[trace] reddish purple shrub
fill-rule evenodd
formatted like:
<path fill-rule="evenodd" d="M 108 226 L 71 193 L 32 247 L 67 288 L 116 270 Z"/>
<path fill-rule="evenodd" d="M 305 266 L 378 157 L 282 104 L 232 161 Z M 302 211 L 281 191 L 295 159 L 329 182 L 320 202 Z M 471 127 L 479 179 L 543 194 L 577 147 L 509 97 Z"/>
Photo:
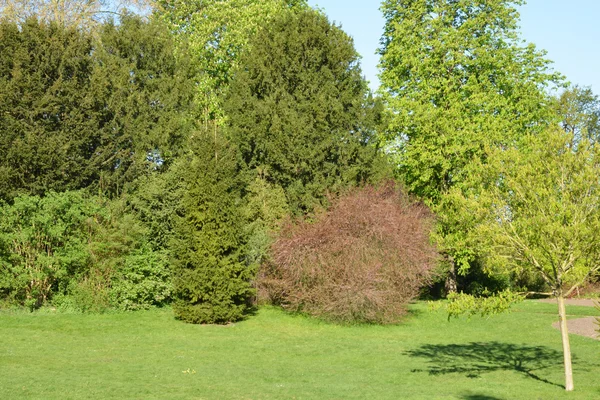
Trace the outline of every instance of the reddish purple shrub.
<path fill-rule="evenodd" d="M 288 310 L 302 312 L 336 322 L 396 323 L 406 312 L 406 306 L 430 280 L 437 255 L 435 248 L 430 242 L 429 235 L 433 220 L 432 215 L 426 207 L 414 202 L 391 183 L 378 189 L 369 186 L 355 190 L 334 200 L 328 211 L 316 216 L 313 222 L 302 221 L 294 223 L 290 221 L 284 225 L 279 237 L 272 246 L 270 261 L 262 266 L 257 281 L 259 301 L 278 304 Z"/>

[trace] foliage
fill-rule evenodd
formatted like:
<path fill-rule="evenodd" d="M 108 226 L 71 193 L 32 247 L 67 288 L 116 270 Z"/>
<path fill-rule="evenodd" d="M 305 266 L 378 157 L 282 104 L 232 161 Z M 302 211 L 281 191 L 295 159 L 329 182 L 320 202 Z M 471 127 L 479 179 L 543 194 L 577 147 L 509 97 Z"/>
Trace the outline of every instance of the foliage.
<path fill-rule="evenodd" d="M 57 193 L 51 192 L 43 199 L 36 196 L 21 196 L 16 198 L 12 206 L 4 205 L 0 210 L 0 296 L 7 297 L 32 309 L 43 305 L 56 291 L 65 291 L 71 278 L 79 276 L 85 272 L 90 256 L 87 250 L 87 234 L 93 217 L 101 211 L 96 204 L 85 202 L 81 193 L 77 192 Z"/>
<path fill-rule="evenodd" d="M 526 137 L 519 145 L 500 149 L 490 149 L 486 165 L 476 165 L 472 186 L 474 190 L 465 196 L 455 190 L 452 194 L 458 202 L 463 204 L 467 213 L 477 216 L 479 222 L 474 231 L 475 239 L 490 269 L 515 271 L 528 270 L 542 278 L 552 290 L 558 301 L 558 309 L 563 345 L 566 385 L 567 392 L 573 390 L 570 346 L 564 301 L 575 289 L 600 271 L 600 211 L 598 207 L 600 199 L 600 151 L 597 145 L 587 139 L 581 139 L 574 148 L 574 136 L 557 127 L 552 127 L 543 133 Z"/>
<path fill-rule="evenodd" d="M 343 187 L 365 181 L 369 176 L 376 154 L 373 119 L 374 109 L 373 100 L 367 96 L 367 86 L 360 72 L 358 57 L 350 37 L 338 27 L 330 23 L 325 16 L 312 10 L 280 13 L 250 41 L 248 51 L 242 54 L 223 107 L 230 122 L 228 133 L 239 150 L 244 164 L 250 171 L 259 171 L 268 183 L 283 187 L 291 212 L 299 215 L 323 204 L 327 190 L 336 193 Z"/>
<path fill-rule="evenodd" d="M 448 302 L 445 307 L 448 317 L 458 317 L 466 313 L 469 318 L 474 315 L 479 315 L 483 317 L 499 314 L 507 311 L 515 304 L 524 300 L 524 296 L 506 289 L 492 295 L 492 292 L 484 293 L 488 296 L 475 296 L 461 292 L 459 293 L 450 293 L 448 296 Z"/>
<path fill-rule="evenodd" d="M 568 88 L 555 100 L 554 107 L 561 120 L 561 125 L 565 131 L 573 135 L 576 144 L 583 138 L 597 142 L 600 137 L 600 99 L 592 92 L 591 88 L 585 87 L 573 86 Z"/>
<path fill-rule="evenodd" d="M 475 171 L 471 185 L 476 189 L 464 196 L 457 191 L 452 192 L 453 198 L 465 205 L 465 212 L 476 216 L 479 221 L 474 235 L 491 269 L 533 271 L 544 279 L 554 293 L 570 294 L 573 288 L 593 276 L 600 268 L 600 244 L 596 238 L 600 228 L 600 212 L 597 205 L 600 200 L 600 185 L 597 180 L 600 170 L 600 153 L 596 145 L 585 139 L 575 148 L 571 147 L 573 136 L 555 128 L 551 128 L 542 134 L 527 137 L 521 145 L 503 149 L 491 149 L 486 164 L 474 166 Z"/>
<path fill-rule="evenodd" d="M 94 0 L 0 0 L 0 18 L 16 23 L 24 23 L 27 19 L 35 18 L 45 22 L 54 22 L 62 26 L 78 27 L 88 29 L 94 27 L 103 20 L 106 15 L 114 15 L 125 9 L 140 11 L 144 11 L 147 7 L 149 2 L 145 0 L 122 0 L 116 1 Z"/>
<path fill-rule="evenodd" d="M 225 323 L 241 319 L 249 307 L 253 292 L 250 281 L 255 271 L 244 262 L 246 255 L 246 244 L 241 207 L 240 182 L 238 182 L 235 149 L 221 138 L 220 133 L 213 137 L 212 132 L 201 131 L 191 139 L 190 148 L 193 153 L 180 159 L 182 166 L 179 170 L 183 188 L 179 193 L 181 200 L 179 208 L 180 215 L 176 218 L 170 249 L 173 259 L 174 311 L 177 318 L 192 323 Z"/>
<path fill-rule="evenodd" d="M 232 69 L 236 66 L 240 56 L 245 50 L 250 39 L 277 14 L 287 9 L 306 8 L 305 0 L 232 0 L 222 1 L 200 0 L 189 1 L 173 0 L 159 0 L 155 2 L 156 14 L 170 26 L 171 30 L 180 42 L 184 43 L 196 63 L 195 68 L 197 72 L 197 104 L 201 109 L 206 122 L 213 119 L 222 120 L 221 95 L 228 85 L 232 74 Z"/>
<path fill-rule="evenodd" d="M 60 191 L 88 186 L 92 179 L 92 172 L 87 168 L 86 160 L 93 157 L 92 134 L 97 128 L 95 114 L 89 99 L 92 62 L 90 55 L 92 47 L 91 38 L 76 30 L 63 28 L 55 24 L 43 24 L 31 19 L 20 27 L 4 21 L 0 23 L 0 116 L 0 173 L 3 178 L 0 182 L 0 198 L 9 200 L 20 194 L 41 194 L 50 190 Z"/>
<path fill-rule="evenodd" d="M 19 194 L 43 194 L 50 190 L 59 191 L 79 189 L 92 186 L 111 193 L 121 192 L 124 185 L 139 176 L 156 170 L 178 153 L 191 125 L 187 113 L 193 92 L 184 57 L 177 61 L 173 53 L 173 43 L 165 27 L 156 22 L 143 22 L 140 18 L 128 15 L 122 18 L 119 24 L 106 23 L 96 35 L 72 28 L 30 19 L 20 26 L 5 21 L 0 23 L 0 116 L 0 172 L 4 178 L 0 183 L 0 198 L 10 201 Z"/>
<path fill-rule="evenodd" d="M 102 311 L 110 307 L 125 309 L 135 309 L 164 304 L 169 298 L 171 289 L 169 272 L 165 257 L 149 248 L 144 227 L 130 214 L 126 214 L 118 202 L 107 203 L 98 198 L 85 196 L 81 191 L 60 193 L 50 192 L 43 198 L 35 196 L 21 196 L 16 198 L 13 205 L 5 205 L 0 208 L 0 297 L 14 304 L 21 304 L 33 309 L 51 303 L 58 307 L 76 309 L 82 311 Z"/>
<path fill-rule="evenodd" d="M 289 207 L 286 199 L 284 190 L 280 186 L 269 183 L 264 177 L 259 176 L 253 181 L 249 183 L 246 189 L 246 204 L 244 208 L 244 215 L 246 222 L 246 229 L 248 240 L 247 264 L 259 266 L 268 255 L 268 251 L 272 243 L 274 236 L 278 233 L 281 223 L 289 214 Z"/>
<path fill-rule="evenodd" d="M 101 110 L 100 130 L 96 136 L 96 158 L 93 165 L 97 171 L 101 171 L 97 184 L 101 190 L 117 194 L 123 186 L 138 177 L 155 171 L 170 165 L 176 156 L 180 154 L 194 126 L 194 114 L 190 112 L 194 93 L 193 72 L 185 55 L 174 55 L 175 43 L 164 25 L 155 19 L 145 23 L 141 18 L 131 15 L 123 15 L 118 24 L 111 21 L 102 25 L 100 32 L 100 43 L 94 55 L 95 66 L 92 78 L 92 88 L 96 99 L 95 106 Z"/>
<path fill-rule="evenodd" d="M 529 131 L 541 130 L 553 118 L 544 89 L 561 78 L 551 72 L 549 63 L 533 45 L 526 45 L 519 39 L 517 6 L 523 4 L 522 0 L 385 0 L 381 6 L 386 22 L 381 44 L 381 94 L 389 110 L 386 133 L 388 151 L 395 157 L 400 172 L 411 192 L 424 199 L 439 217 L 436 240 L 451 271 L 456 267 L 465 273 L 477 256 L 477 249 L 468 242 L 468 232 L 473 226 L 472 216 L 459 212 L 444 198 L 449 190 L 460 186 L 468 177 L 468 165 L 478 160 L 485 160 L 485 146 L 509 144 Z"/>
<path fill-rule="evenodd" d="M 302 221 L 296 223 L 288 222 L 273 245 L 271 261 L 263 267 L 257 283 L 261 298 L 280 305 L 289 310 L 303 312 L 337 322 L 395 323 L 405 313 L 408 302 L 416 296 L 420 288 L 428 282 L 436 256 L 435 249 L 429 244 L 429 229 L 432 221 L 427 209 L 421 205 L 413 203 L 391 183 L 378 189 L 371 187 L 356 189 L 334 201 L 330 211 L 316 216 L 314 222 Z"/>
<path fill-rule="evenodd" d="M 113 276 L 110 294 L 110 302 L 115 308 L 125 310 L 133 310 L 146 309 L 152 306 L 160 306 L 169 302 L 172 290 L 171 283 L 171 277 L 167 255 L 163 252 L 152 251 L 147 248 L 140 248 L 127 255 L 122 261 L 122 265 Z"/>

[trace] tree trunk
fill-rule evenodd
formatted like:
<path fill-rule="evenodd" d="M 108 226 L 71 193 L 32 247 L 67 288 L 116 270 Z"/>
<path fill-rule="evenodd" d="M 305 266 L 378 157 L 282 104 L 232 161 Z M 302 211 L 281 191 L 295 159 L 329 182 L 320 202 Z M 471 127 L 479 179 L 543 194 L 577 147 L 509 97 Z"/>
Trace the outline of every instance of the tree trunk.
<path fill-rule="evenodd" d="M 572 369 L 571 354 L 567 323 L 565 305 L 563 295 L 561 291 L 557 296 L 559 316 L 560 330 L 562 338 L 563 351 L 564 357 L 565 379 L 565 387 L 566 391 L 572 391 L 574 387 Z"/>
<path fill-rule="evenodd" d="M 458 292 L 457 291 L 457 278 L 456 267 L 454 261 L 452 257 L 448 257 L 449 265 L 448 275 L 445 282 L 445 289 L 447 294 L 454 293 Z"/>

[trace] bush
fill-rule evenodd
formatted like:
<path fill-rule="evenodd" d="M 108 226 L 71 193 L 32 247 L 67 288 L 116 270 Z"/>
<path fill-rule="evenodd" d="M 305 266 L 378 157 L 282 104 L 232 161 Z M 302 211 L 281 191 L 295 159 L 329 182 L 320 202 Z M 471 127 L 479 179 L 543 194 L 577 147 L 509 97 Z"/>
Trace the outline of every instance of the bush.
<path fill-rule="evenodd" d="M 417 295 L 421 287 L 429 282 L 438 255 L 428 239 L 433 218 L 425 206 L 413 202 L 391 183 L 377 189 L 370 186 L 353 191 L 333 201 L 330 210 L 316 216 L 314 222 L 302 221 L 296 223 L 290 222 L 283 227 L 280 236 L 271 247 L 271 260 L 263 265 L 257 280 L 259 301 L 278 304 L 289 310 L 302 312 L 336 322 L 396 323 L 405 313 L 407 303 Z"/>
<path fill-rule="evenodd" d="M 0 209 L 0 296 L 14 303 L 26 306 L 33 309 L 43 305 L 56 291 L 65 291 L 73 278 L 78 277 L 85 272 L 90 258 L 87 248 L 88 242 L 88 231 L 94 218 L 100 211 L 99 204 L 90 201 L 86 201 L 81 192 L 72 192 L 58 193 L 50 192 L 43 198 L 36 196 L 21 196 L 16 198 L 13 205 L 3 205 Z"/>
<path fill-rule="evenodd" d="M 139 309 L 162 304 L 170 299 L 171 285 L 169 268 L 164 254 L 151 248 L 148 238 L 148 230 L 134 215 L 125 211 L 123 202 L 119 200 L 108 202 L 98 197 L 87 196 L 81 190 L 61 193 L 49 192 L 45 197 L 31 196 L 18 196 L 12 205 L 0 204 L 0 301 L 34 309 L 50 303 L 57 307 L 82 311 L 99 312 L 111 307 L 122 309 Z"/>

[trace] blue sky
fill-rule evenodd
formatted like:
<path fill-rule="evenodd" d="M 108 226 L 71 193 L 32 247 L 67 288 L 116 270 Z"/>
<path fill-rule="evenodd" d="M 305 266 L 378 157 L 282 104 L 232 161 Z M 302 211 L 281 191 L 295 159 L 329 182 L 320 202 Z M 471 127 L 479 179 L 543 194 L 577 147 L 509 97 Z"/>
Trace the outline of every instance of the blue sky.
<path fill-rule="evenodd" d="M 522 37 L 548 52 L 547 57 L 555 62 L 555 69 L 565 75 L 570 82 L 584 86 L 591 86 L 595 94 L 600 94 L 600 0 L 529 0 L 527 4 L 520 8 Z M 383 28 L 384 21 L 379 10 L 380 1 L 376 0 L 307 0 L 311 6 L 318 6 L 324 10 L 331 20 L 341 25 L 344 30 L 353 37 L 357 50 L 362 56 L 362 71 L 374 90 L 378 86 L 377 71 L 378 56 L 375 54 Z"/>

